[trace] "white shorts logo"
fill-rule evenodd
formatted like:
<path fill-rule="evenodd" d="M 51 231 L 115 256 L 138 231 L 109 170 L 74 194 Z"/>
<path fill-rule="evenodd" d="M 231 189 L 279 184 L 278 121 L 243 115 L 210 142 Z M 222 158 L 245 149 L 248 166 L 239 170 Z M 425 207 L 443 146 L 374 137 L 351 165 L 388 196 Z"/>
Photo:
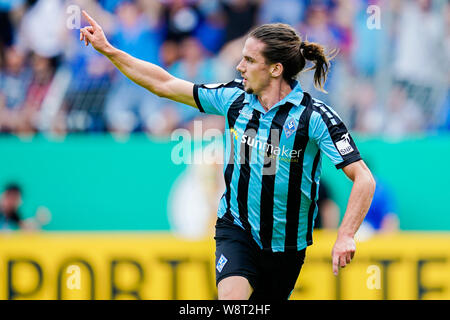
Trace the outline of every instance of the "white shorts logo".
<path fill-rule="evenodd" d="M 228 259 L 222 254 L 219 259 L 217 264 L 216 268 L 220 273 L 227 262 L 228 260 Z"/>
<path fill-rule="evenodd" d="M 349 133 L 345 133 L 341 138 L 342 139 L 336 142 L 336 146 L 339 152 L 342 156 L 346 155 L 354 151 L 354 150 L 350 144 L 350 140 Z"/>

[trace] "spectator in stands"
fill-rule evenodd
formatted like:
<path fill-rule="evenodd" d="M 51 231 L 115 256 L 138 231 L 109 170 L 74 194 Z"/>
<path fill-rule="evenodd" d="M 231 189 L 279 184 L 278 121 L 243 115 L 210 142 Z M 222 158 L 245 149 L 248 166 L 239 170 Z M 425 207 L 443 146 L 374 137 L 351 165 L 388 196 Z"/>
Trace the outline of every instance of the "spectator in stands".
<path fill-rule="evenodd" d="M 257 15 L 259 7 L 259 3 L 257 1 L 249 0 L 229 0 L 225 1 L 222 1 L 223 11 L 224 11 L 226 24 L 225 31 L 225 42 L 228 42 L 234 40 L 243 36 L 253 27 L 254 27 L 257 20 Z"/>
<path fill-rule="evenodd" d="M 350 60 L 352 71 L 357 77 L 370 78 L 375 77 L 377 73 L 384 72 L 383 67 L 386 67 L 386 61 L 383 61 L 383 56 L 388 50 L 388 35 L 390 28 L 386 28 L 388 11 L 382 16 L 383 20 L 380 20 L 380 27 L 379 29 L 369 28 L 367 26 L 369 16 L 367 12 L 368 4 L 364 1 L 349 1 L 355 5 L 357 10 L 356 9 L 354 20 L 346 20 L 353 24 L 352 25 L 353 41 L 350 54 Z"/>
<path fill-rule="evenodd" d="M 446 97 L 442 105 L 442 107 L 440 107 L 440 113 L 439 120 L 437 128 L 440 130 L 445 131 L 450 131 L 450 88 L 447 92 Z"/>
<path fill-rule="evenodd" d="M 324 43 L 328 49 L 335 48 L 339 48 L 339 39 L 337 35 L 334 31 L 331 18 L 332 18 L 331 11 L 326 5 L 322 4 L 311 4 L 307 9 L 305 19 L 301 24 L 297 26 L 300 30 L 302 34 L 305 34 L 310 42 Z"/>
<path fill-rule="evenodd" d="M 450 131 L 450 73 L 447 71 L 446 82 L 446 87 L 442 88 L 442 97 L 437 104 L 439 106 L 437 114 L 436 121 L 434 125 L 440 130 Z M 444 41 L 445 55 L 446 57 L 450 57 L 450 2 L 447 1 L 446 5 L 444 9 L 445 28 L 446 32 Z M 450 68 L 450 59 L 447 59 L 447 61 L 443 68 L 448 71 Z"/>
<path fill-rule="evenodd" d="M 350 127 L 353 128 L 357 131 L 369 134 L 381 134 L 385 120 L 383 112 L 385 111 L 382 106 L 378 103 L 374 85 L 371 81 L 364 81 L 360 80 L 360 82 L 354 85 L 355 90 L 353 92 L 351 105 L 352 121 L 349 122 Z"/>
<path fill-rule="evenodd" d="M 17 131 L 23 134 L 31 134 L 37 131 L 37 122 L 39 113 L 43 102 L 48 92 L 53 79 L 55 66 L 52 64 L 52 60 L 48 58 L 37 55 L 39 54 L 33 53 L 31 59 L 31 63 L 33 75 L 32 76 L 32 80 L 28 88 L 25 100 L 20 112 L 20 117 L 17 125 Z"/>
<path fill-rule="evenodd" d="M 194 1 L 184 0 L 173 0 L 171 1 L 164 1 L 163 16 L 163 20 L 165 25 L 166 35 L 166 39 L 179 42 L 185 38 L 192 36 L 200 25 L 202 18 L 201 12 Z"/>
<path fill-rule="evenodd" d="M 143 88 L 133 83 L 119 72 L 114 70 L 115 76 L 114 83 L 107 97 L 105 113 L 108 129 L 113 132 L 121 134 L 127 134 L 134 131 L 138 131 L 142 130 L 147 131 L 151 129 L 151 119 L 154 113 L 158 112 L 160 102 L 154 95 L 150 94 Z M 119 48 L 127 52 L 136 57 L 149 62 L 159 64 L 159 49 L 162 42 L 160 22 L 151 20 L 142 10 L 140 6 L 132 1 L 127 0 L 120 3 L 116 8 L 117 20 L 116 27 L 111 42 Z"/>
<path fill-rule="evenodd" d="M 208 79 L 207 81 L 209 81 L 213 78 L 214 74 L 213 73 L 214 71 L 212 67 L 211 60 L 206 57 L 204 48 L 198 39 L 194 37 L 186 37 L 180 44 L 179 53 L 180 51 L 180 60 L 176 61 L 171 67 L 171 70 L 176 73 L 185 75 L 189 79 L 193 79 L 197 78 Z"/>
<path fill-rule="evenodd" d="M 14 30 L 13 22 L 11 18 L 11 12 L 19 8 L 23 4 L 24 0 L 17 0 L 15 1 L 0 1 L 0 31 L 1 29 L 0 36 L 0 49 L 11 46 L 13 44 Z"/>
<path fill-rule="evenodd" d="M 417 133 L 422 131 L 425 127 L 425 120 L 423 112 L 413 100 L 409 99 L 405 88 L 397 85 L 396 85 L 391 88 L 386 106 L 385 119 L 383 129 L 383 133 L 390 136 L 399 137 L 412 133 Z"/>
<path fill-rule="evenodd" d="M 32 77 L 31 70 L 26 65 L 25 61 L 26 55 L 14 47 L 8 47 L 5 51 L 5 57 L 4 64 L 0 72 L 0 132 L 12 132 L 16 131 L 20 117 L 20 110 L 24 103 L 26 96 L 28 87 Z"/>
<path fill-rule="evenodd" d="M 220 51 L 217 57 L 218 63 L 217 62 L 218 72 L 218 76 L 222 79 L 233 79 L 240 78 L 240 73 L 234 68 L 239 62 L 242 57 L 242 50 L 245 41 L 245 37 L 241 37 L 227 43 L 223 47 Z"/>
<path fill-rule="evenodd" d="M 23 221 L 24 221 L 19 212 L 19 208 L 22 203 L 22 192 L 20 187 L 16 184 L 10 184 L 5 187 L 3 192 L 0 196 L 0 231 L 18 230 L 24 227 Z"/>
<path fill-rule="evenodd" d="M 379 176 L 378 177 L 375 171 L 374 177 L 376 181 L 376 187 L 373 199 L 369 210 L 357 233 L 357 239 L 364 240 L 369 238 L 375 234 L 388 234 L 397 232 L 400 227 L 395 194 L 388 182 Z M 372 164 L 370 162 L 370 167 L 373 173 L 374 171 Z"/>
<path fill-rule="evenodd" d="M 446 77 L 448 77 L 448 63 L 449 59 L 448 52 L 445 48 L 445 36 L 446 28 L 442 13 L 437 10 L 433 10 L 433 5 L 439 5 L 431 0 L 418 0 L 416 1 L 401 1 L 399 7 L 396 27 L 395 31 L 396 43 L 394 51 L 393 71 L 398 84 L 405 88 L 407 99 L 413 101 L 417 106 L 423 110 L 422 115 L 425 124 L 432 120 L 433 110 L 430 108 L 437 103 L 434 92 L 435 88 L 444 85 L 448 85 Z"/>
<path fill-rule="evenodd" d="M 3 192 L 0 196 L 0 232 L 5 232 L 19 230 L 33 231 L 38 230 L 44 225 L 48 224 L 51 219 L 51 212 L 45 207 L 39 207 L 34 217 L 26 218 L 23 217 L 19 210 L 22 204 L 22 189 L 17 183 L 11 183 L 6 185 Z"/>
<path fill-rule="evenodd" d="M 68 68 L 70 75 L 70 82 L 66 91 L 62 107 L 60 112 L 66 120 L 65 129 L 69 132 L 103 132 L 106 128 L 104 116 L 105 100 L 110 89 L 114 71 L 114 67 L 101 55 L 94 52 L 87 52 L 78 46 L 74 45 L 76 38 L 73 32 L 78 32 L 78 30 L 74 30 L 68 36 L 69 40 L 67 46 L 69 48 L 66 52 L 64 63 L 64 68 Z M 98 15 L 103 23 L 105 32 L 111 35 L 114 24 L 114 16 L 103 9 L 94 2 L 90 2 L 85 4 L 79 0 L 75 0 L 77 5 L 82 6 L 90 6 Z M 64 127 L 61 123 L 59 126 Z"/>
<path fill-rule="evenodd" d="M 320 2 L 311 4 L 310 4 L 306 11 L 304 20 L 301 24 L 296 26 L 300 31 L 300 33 L 305 35 L 306 39 L 311 42 L 315 42 L 324 44 L 326 51 L 330 52 L 334 49 L 340 49 L 339 37 L 333 28 L 331 10 L 327 5 Z M 300 75 L 300 80 L 305 91 L 314 93 L 317 98 L 328 104 L 335 104 L 330 99 L 330 95 L 324 93 L 314 88 L 313 83 L 313 72 L 302 72 Z M 328 75 L 325 90 L 329 91 L 329 88 L 333 86 L 333 75 L 335 71 L 335 67 L 332 67 Z M 337 58 L 339 59 L 342 57 L 342 53 Z M 335 61 L 331 63 L 337 63 Z"/>
<path fill-rule="evenodd" d="M 375 179 L 377 184 L 376 189 L 372 203 L 368 213 L 365 218 L 365 221 L 370 224 L 371 227 L 378 232 L 385 233 L 389 233 L 398 231 L 399 227 L 399 219 L 397 213 L 395 201 L 393 191 L 386 182 L 376 176 Z"/>
<path fill-rule="evenodd" d="M 120 3 L 124 1 L 125 0 L 98 0 L 98 1 L 103 9 L 108 12 L 113 13 L 114 13 L 117 7 Z"/>
<path fill-rule="evenodd" d="M 319 188 L 319 194 L 317 203 L 318 209 L 318 213 L 316 219 L 314 223 L 314 228 L 319 229 L 325 229 L 336 230 L 339 224 L 340 216 L 340 212 L 339 208 L 336 203 L 331 196 L 328 186 L 325 181 L 321 181 Z"/>
<path fill-rule="evenodd" d="M 175 62 L 179 60 L 179 46 L 177 42 L 173 40 L 166 40 L 161 46 L 159 55 L 161 63 L 164 68 L 169 69 Z"/>
<path fill-rule="evenodd" d="M 317 98 L 335 107 L 344 120 L 361 133 L 403 136 L 407 134 L 449 128 L 446 105 L 441 107 L 449 86 L 448 74 L 450 47 L 450 5 L 449 1 L 411 0 L 386 1 L 351 0 L 347 1 L 325 0 L 109 0 L 88 1 L 82 0 L 16 0 L 0 2 L 0 64 L 0 132 L 31 132 L 35 130 L 34 116 L 24 116 L 23 107 L 28 93 L 27 104 L 37 105 L 32 97 L 42 97 L 36 100 L 42 102 L 44 87 L 41 82 L 38 90 L 28 91 L 32 75 L 30 68 L 36 56 L 51 60 L 49 65 L 68 67 L 71 71 L 70 86 L 64 85 L 60 95 L 65 97 L 61 107 L 58 99 L 58 127 L 61 132 L 109 131 L 123 133 L 142 131 L 165 135 L 171 131 L 163 129 L 188 124 L 189 112 L 168 108 L 161 101 L 124 77 L 102 56 L 90 50 L 82 50 L 76 41 L 78 30 L 69 30 L 66 26 L 67 14 L 65 9 L 72 4 L 96 13 L 105 31 L 116 46 L 144 60 L 162 65 L 167 69 L 179 69 L 187 57 L 179 55 L 179 51 L 184 39 L 195 38 L 203 47 L 199 65 L 208 65 L 211 53 L 219 63 L 215 63 L 216 82 L 240 77 L 234 68 L 241 56 L 243 44 L 240 37 L 257 24 L 277 21 L 292 24 L 310 40 L 326 44 L 328 49 L 339 48 L 340 52 L 334 61 L 325 88 L 329 93 L 323 94 L 310 87 L 312 72 L 306 72 L 299 76 L 306 92 L 314 91 Z M 381 7 L 381 29 L 371 29 L 366 26 L 370 15 L 367 11 L 369 4 Z"/>
<path fill-rule="evenodd" d="M 67 116 L 67 129 L 72 132 L 95 131 L 101 131 L 104 129 L 103 116 L 103 111 L 106 95 L 109 89 L 113 70 L 110 64 L 101 56 L 97 53 L 77 50 L 67 61 L 69 67 L 72 75 L 69 87 L 66 93 L 63 107 Z"/>
<path fill-rule="evenodd" d="M 50 58 L 59 56 L 63 53 L 64 47 L 64 43 L 63 39 L 67 28 L 60 28 L 65 25 L 65 21 L 66 15 L 63 1 L 57 0 L 29 0 L 27 9 L 22 19 L 21 19 L 16 41 L 16 45 L 20 47 L 24 51 L 32 51 L 40 56 Z"/>
<path fill-rule="evenodd" d="M 258 16 L 258 23 L 262 24 L 269 23 L 275 23 L 279 22 L 289 24 L 293 26 L 296 26 L 300 24 L 305 12 L 305 2 L 300 0 L 266 0 L 261 3 Z"/>
<path fill-rule="evenodd" d="M 200 1 L 199 8 L 202 14 L 203 18 L 200 23 L 194 34 L 195 37 L 201 42 L 203 46 L 209 53 L 213 54 L 217 54 L 224 44 L 225 36 L 225 28 L 226 26 L 224 13 L 221 9 L 220 4 L 218 0 L 209 0 L 207 1 Z"/>
<path fill-rule="evenodd" d="M 199 83 L 210 83 L 217 81 L 215 61 L 206 56 L 205 49 L 197 38 L 190 37 L 183 40 L 180 45 L 180 51 L 181 59 L 173 64 L 168 71 L 170 73 L 176 77 Z M 198 110 L 192 108 L 186 109 L 186 106 L 178 104 L 172 103 L 169 105 L 175 108 L 179 119 L 174 125 L 176 127 L 184 127 L 192 120 L 199 117 Z M 169 133 L 173 128 L 167 128 Z M 206 116 L 200 115 L 201 119 Z"/>

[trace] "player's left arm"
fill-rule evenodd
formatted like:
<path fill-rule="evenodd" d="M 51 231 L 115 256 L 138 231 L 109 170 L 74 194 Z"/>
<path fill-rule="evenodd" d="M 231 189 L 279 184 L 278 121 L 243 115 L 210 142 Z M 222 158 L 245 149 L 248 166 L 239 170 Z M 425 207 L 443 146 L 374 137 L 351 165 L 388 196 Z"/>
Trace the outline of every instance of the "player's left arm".
<path fill-rule="evenodd" d="M 353 181 L 353 185 L 343 220 L 338 230 L 338 236 L 332 251 L 333 272 L 337 276 L 339 267 L 344 267 L 350 262 L 354 255 L 356 248 L 354 238 L 355 234 L 362 222 L 370 206 L 375 189 L 375 181 L 370 171 L 363 161 L 357 147 L 345 125 L 335 111 L 330 108 L 324 103 L 314 103 L 309 125 L 309 135 L 319 148 L 335 165 L 337 169 L 343 169 L 344 173 Z"/>
<path fill-rule="evenodd" d="M 370 207 L 374 192 L 376 183 L 369 169 L 366 165 L 363 160 L 359 160 L 344 167 L 343 170 L 347 177 L 353 181 L 353 185 L 344 217 L 338 230 L 338 235 L 332 251 L 333 274 L 337 275 L 339 267 L 343 268 L 350 262 L 355 253 L 356 247 L 354 237 L 364 218 Z"/>

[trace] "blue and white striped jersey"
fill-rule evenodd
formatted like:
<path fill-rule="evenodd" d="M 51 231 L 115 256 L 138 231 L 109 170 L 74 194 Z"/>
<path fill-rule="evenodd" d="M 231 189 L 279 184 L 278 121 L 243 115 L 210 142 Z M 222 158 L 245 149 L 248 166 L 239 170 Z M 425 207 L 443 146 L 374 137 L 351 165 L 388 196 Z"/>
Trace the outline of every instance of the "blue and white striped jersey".
<path fill-rule="evenodd" d="M 250 232 L 256 242 L 262 249 L 277 252 L 301 250 L 312 243 L 313 222 L 317 214 L 317 201 L 321 167 L 322 154 L 328 156 L 338 169 L 361 159 L 359 152 L 353 140 L 339 116 L 328 106 L 303 91 L 297 81 L 291 82 L 292 91 L 283 99 L 266 112 L 255 95 L 246 93 L 240 80 L 235 80 L 226 84 L 208 85 L 194 85 L 194 97 L 199 110 L 206 113 L 224 115 L 226 123 L 224 176 L 226 188 L 219 205 L 218 216 L 231 222 Z"/>

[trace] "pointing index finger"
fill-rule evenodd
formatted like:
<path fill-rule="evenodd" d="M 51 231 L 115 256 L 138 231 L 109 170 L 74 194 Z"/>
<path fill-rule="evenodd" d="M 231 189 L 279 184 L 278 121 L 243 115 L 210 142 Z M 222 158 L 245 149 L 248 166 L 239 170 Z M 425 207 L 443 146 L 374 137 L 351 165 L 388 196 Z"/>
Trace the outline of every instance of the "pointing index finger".
<path fill-rule="evenodd" d="M 98 29 L 99 25 L 97 23 L 94 19 L 90 17 L 86 11 L 82 10 L 82 12 L 87 21 L 89 22 L 94 29 Z"/>

